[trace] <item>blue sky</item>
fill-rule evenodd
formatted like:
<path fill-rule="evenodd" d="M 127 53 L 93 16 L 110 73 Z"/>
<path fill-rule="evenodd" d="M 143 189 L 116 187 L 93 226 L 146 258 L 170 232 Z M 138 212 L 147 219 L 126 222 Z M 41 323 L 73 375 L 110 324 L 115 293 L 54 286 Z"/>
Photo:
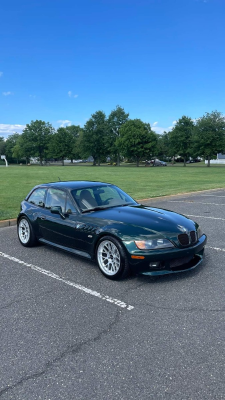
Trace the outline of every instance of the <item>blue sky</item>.
<path fill-rule="evenodd" d="M 57 127 L 71 123 L 83 126 L 95 111 L 102 110 L 108 115 L 118 104 L 130 113 L 130 118 L 139 118 L 151 124 L 158 133 L 168 130 L 179 117 L 186 115 L 194 119 L 214 110 L 225 112 L 225 0 L 53 0 L 1 0 L 0 47 L 0 136 L 6 137 L 15 131 L 21 132 L 25 125 L 32 120 L 41 119 Z"/>

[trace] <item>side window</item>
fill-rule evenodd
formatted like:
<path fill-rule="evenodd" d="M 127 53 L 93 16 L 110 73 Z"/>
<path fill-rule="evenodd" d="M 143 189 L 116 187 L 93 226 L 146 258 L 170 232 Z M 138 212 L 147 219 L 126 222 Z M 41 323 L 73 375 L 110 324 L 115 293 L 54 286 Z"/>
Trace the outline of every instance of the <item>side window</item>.
<path fill-rule="evenodd" d="M 68 214 L 77 213 L 77 211 L 72 201 L 68 195 L 67 194 L 66 209 L 66 213 Z"/>
<path fill-rule="evenodd" d="M 28 202 L 29 202 L 36 205 L 37 206 L 43 207 L 44 205 L 44 200 L 46 192 L 47 189 L 43 188 L 39 188 L 35 190 L 34 190 L 30 196 L 28 200 Z"/>
<path fill-rule="evenodd" d="M 51 188 L 53 189 L 48 189 L 45 207 L 49 209 L 54 206 L 61 206 L 63 214 L 64 212 L 65 214 L 66 198 L 66 194 L 64 191 L 57 189 L 55 189 Z"/>

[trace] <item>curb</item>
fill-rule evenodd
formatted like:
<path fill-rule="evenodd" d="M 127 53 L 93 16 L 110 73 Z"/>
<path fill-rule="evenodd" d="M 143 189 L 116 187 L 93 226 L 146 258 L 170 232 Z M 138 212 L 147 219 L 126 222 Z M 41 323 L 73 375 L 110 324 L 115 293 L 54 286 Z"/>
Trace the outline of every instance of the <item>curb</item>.
<path fill-rule="evenodd" d="M 8 227 L 11 226 L 15 226 L 17 223 L 17 219 L 10 219 L 8 220 L 4 220 L 0 221 L 0 228 Z"/>

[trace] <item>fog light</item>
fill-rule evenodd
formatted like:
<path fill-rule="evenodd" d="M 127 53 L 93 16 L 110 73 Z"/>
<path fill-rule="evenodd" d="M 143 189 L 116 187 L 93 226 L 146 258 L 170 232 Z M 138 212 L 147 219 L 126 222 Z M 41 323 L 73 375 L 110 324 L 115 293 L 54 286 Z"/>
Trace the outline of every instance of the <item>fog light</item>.
<path fill-rule="evenodd" d="M 160 266 L 160 262 L 151 262 L 149 265 L 150 268 L 159 268 Z"/>

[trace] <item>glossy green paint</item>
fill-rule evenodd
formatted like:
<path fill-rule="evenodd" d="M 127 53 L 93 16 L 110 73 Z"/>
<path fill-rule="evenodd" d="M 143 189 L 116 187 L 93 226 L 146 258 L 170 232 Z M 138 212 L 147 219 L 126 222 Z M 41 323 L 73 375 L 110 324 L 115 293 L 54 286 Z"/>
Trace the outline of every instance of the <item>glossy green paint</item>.
<path fill-rule="evenodd" d="M 82 213 L 78 206 L 74 203 L 75 212 L 71 214 L 60 215 L 45 208 L 35 206 L 28 201 L 29 194 L 21 205 L 21 212 L 18 217 L 18 221 L 21 215 L 26 215 L 29 219 L 36 235 L 39 240 L 71 252 L 94 259 L 97 243 L 102 236 L 111 236 L 120 241 L 126 253 L 130 266 L 137 272 L 144 272 L 154 274 L 159 274 L 179 272 L 171 270 L 170 263 L 176 260 L 183 260 L 195 258 L 195 265 L 192 265 L 194 261 L 188 261 L 190 265 L 187 269 L 191 269 L 197 266 L 201 261 L 203 254 L 205 244 L 207 239 L 205 235 L 198 239 L 196 243 L 186 246 L 182 246 L 178 239 L 178 235 L 185 232 L 189 233 L 198 229 L 198 224 L 186 217 L 171 211 L 167 210 L 144 206 L 139 204 L 134 201 L 131 205 L 119 206 L 113 206 L 99 210 Z M 58 182 L 39 186 L 48 188 L 51 187 L 64 190 L 71 199 L 71 192 L 82 187 L 99 186 L 99 182 Z M 161 239 L 163 238 L 168 239 L 173 247 L 169 248 L 153 250 L 141 250 L 137 248 L 135 241 L 140 240 Z M 159 262 L 161 270 L 156 271 L 149 264 L 153 262 Z M 132 256 L 144 256 L 143 260 L 132 259 Z M 107 185 L 109 184 L 100 183 L 102 185 Z"/>

